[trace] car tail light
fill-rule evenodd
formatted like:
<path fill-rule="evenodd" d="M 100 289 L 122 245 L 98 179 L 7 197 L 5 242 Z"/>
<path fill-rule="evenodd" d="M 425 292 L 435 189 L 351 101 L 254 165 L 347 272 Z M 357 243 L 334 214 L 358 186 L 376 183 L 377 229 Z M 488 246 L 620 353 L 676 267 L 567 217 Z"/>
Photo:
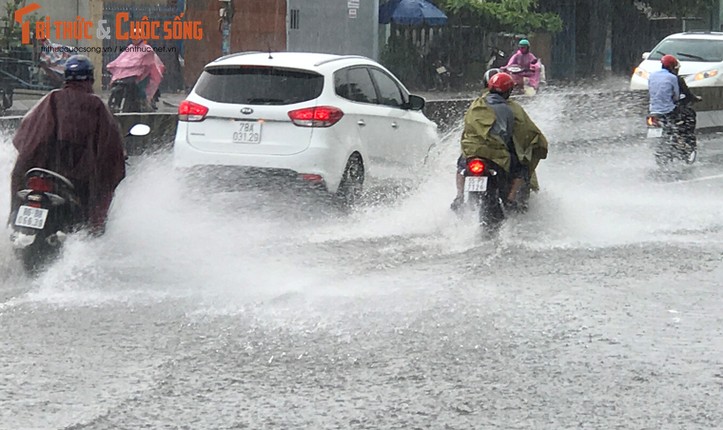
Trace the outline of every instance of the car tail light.
<path fill-rule="evenodd" d="M 485 168 L 485 165 L 483 161 L 479 159 L 473 159 L 469 161 L 467 166 L 470 173 L 474 175 L 480 175 L 484 172 Z"/>
<path fill-rule="evenodd" d="M 33 191 L 38 192 L 50 192 L 53 190 L 53 186 L 52 182 L 44 178 L 38 176 L 34 176 L 27 179 L 26 184 L 27 188 Z"/>
<path fill-rule="evenodd" d="M 336 107 L 326 106 L 319 106 L 295 110 L 288 112 L 289 117 L 295 125 L 303 127 L 330 127 L 339 121 L 344 115 L 342 111 Z"/>
<path fill-rule="evenodd" d="M 185 100 L 179 105 L 178 112 L 178 117 L 180 121 L 187 121 L 192 122 L 203 121 L 209 110 L 208 108 L 202 105 L 186 100 Z"/>
<path fill-rule="evenodd" d="M 323 180 L 322 176 L 315 174 L 301 174 L 300 176 L 302 180 L 309 182 L 318 183 L 323 182 Z"/>

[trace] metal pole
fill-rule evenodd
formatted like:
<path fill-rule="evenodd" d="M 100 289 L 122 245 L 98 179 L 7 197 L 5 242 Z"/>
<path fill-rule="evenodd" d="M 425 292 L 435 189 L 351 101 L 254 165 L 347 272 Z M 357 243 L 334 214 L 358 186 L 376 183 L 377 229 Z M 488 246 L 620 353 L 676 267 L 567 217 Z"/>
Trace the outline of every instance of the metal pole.
<path fill-rule="evenodd" d="M 233 7 L 232 0 L 221 0 L 223 4 L 221 11 L 221 22 L 222 44 L 222 55 L 229 55 L 231 52 L 231 43 L 230 39 L 231 31 L 231 24 L 234 12 Z"/>

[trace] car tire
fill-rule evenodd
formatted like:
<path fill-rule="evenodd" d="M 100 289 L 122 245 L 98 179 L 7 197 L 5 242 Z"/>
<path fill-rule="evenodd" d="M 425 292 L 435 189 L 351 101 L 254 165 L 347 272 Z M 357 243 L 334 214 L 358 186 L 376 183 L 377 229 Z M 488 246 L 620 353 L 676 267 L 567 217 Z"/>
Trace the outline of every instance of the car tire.
<path fill-rule="evenodd" d="M 339 206 L 345 209 L 349 209 L 358 203 L 361 197 L 363 191 L 364 177 L 364 167 L 362 159 L 358 153 L 354 153 L 350 157 L 346 165 L 339 187 L 335 196 L 335 200 Z"/>

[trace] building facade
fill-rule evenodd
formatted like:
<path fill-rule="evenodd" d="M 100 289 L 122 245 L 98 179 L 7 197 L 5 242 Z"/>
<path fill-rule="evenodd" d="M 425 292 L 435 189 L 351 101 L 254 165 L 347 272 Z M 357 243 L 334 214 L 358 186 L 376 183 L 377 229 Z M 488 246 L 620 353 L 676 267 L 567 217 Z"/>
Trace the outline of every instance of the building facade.
<path fill-rule="evenodd" d="M 375 59 L 379 57 L 379 0 L 288 0 L 287 21 L 287 47 L 288 51 L 305 52 L 319 52 L 337 54 L 353 54 L 366 56 Z"/>

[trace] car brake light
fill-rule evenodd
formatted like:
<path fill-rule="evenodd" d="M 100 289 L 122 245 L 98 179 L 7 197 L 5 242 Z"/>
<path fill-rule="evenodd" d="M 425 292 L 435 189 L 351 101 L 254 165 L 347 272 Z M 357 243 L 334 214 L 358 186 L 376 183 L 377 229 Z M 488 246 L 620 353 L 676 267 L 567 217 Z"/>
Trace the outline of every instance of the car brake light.
<path fill-rule="evenodd" d="M 301 174 L 300 176 L 302 180 L 310 182 L 317 183 L 323 182 L 323 180 L 322 176 L 315 174 Z"/>
<path fill-rule="evenodd" d="M 36 192 L 50 192 L 53 190 L 53 186 L 52 182 L 44 178 L 38 176 L 34 176 L 27 179 L 26 184 L 27 188 Z"/>
<path fill-rule="evenodd" d="M 474 175 L 480 175 L 483 173 L 485 169 L 485 165 L 483 161 L 479 159 L 473 159 L 469 161 L 467 166 L 469 171 Z"/>
<path fill-rule="evenodd" d="M 319 106 L 289 111 L 288 115 L 295 125 L 303 127 L 330 127 L 339 121 L 343 117 L 343 113 L 339 108 L 328 106 Z"/>
<path fill-rule="evenodd" d="M 209 110 L 208 108 L 202 105 L 186 100 L 185 100 L 179 105 L 178 112 L 178 119 L 181 121 L 187 121 L 192 122 L 203 121 Z"/>

